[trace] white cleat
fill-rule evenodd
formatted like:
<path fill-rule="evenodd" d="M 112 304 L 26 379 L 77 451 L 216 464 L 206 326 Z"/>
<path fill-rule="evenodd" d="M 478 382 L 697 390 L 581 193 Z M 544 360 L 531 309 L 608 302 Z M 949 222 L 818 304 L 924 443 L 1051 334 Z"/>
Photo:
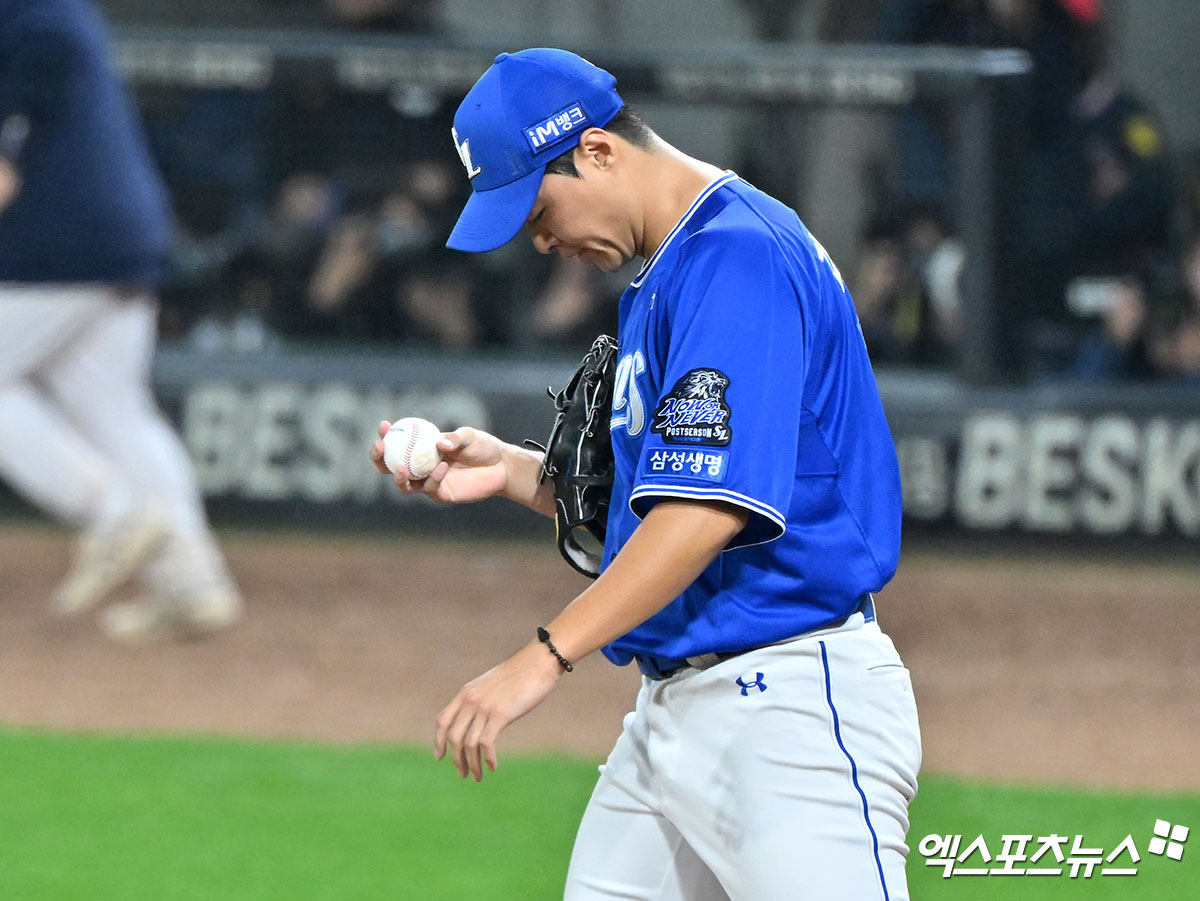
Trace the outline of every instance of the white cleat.
<path fill-rule="evenodd" d="M 181 596 L 172 596 L 149 594 L 136 599 L 112 605 L 102 615 L 101 628 L 108 637 L 116 641 L 135 642 L 162 640 L 190 640 L 203 638 L 233 626 L 241 619 L 244 613 L 244 603 L 238 591 L 231 586 L 223 585 Z"/>
<path fill-rule="evenodd" d="M 50 602 L 53 612 L 62 617 L 76 616 L 92 608 L 111 591 L 129 579 L 159 547 L 165 536 L 162 519 L 145 508 L 139 508 L 135 513 L 83 535 L 79 540 L 70 571 L 62 583 L 55 590 Z"/>

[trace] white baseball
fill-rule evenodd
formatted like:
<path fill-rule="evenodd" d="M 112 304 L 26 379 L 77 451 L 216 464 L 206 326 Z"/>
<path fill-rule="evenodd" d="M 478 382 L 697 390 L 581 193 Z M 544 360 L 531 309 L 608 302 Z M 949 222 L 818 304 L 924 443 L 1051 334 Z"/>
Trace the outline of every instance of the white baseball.
<path fill-rule="evenodd" d="M 383 438 L 385 464 L 393 474 L 402 465 L 407 468 L 412 478 L 419 479 L 427 477 L 442 459 L 436 443 L 443 433 L 435 424 L 424 419 L 413 417 L 405 417 L 395 421 Z"/>

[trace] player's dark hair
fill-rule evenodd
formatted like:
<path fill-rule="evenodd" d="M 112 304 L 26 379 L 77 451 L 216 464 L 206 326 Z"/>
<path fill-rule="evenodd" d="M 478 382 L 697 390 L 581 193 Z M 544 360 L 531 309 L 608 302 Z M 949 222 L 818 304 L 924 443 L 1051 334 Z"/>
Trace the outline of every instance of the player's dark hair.
<path fill-rule="evenodd" d="M 639 113 L 626 104 L 622 106 L 613 119 L 603 129 L 620 137 L 634 146 L 644 149 L 651 147 L 656 135 Z M 580 174 L 574 162 L 574 151 L 578 145 L 574 144 L 571 148 L 548 163 L 544 174 L 565 175 L 578 178 Z"/>

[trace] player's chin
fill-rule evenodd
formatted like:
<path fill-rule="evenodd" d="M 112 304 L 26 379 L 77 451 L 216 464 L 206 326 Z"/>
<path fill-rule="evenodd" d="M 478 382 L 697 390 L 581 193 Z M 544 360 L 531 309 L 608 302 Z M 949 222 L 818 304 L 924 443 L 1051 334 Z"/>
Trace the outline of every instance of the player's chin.
<path fill-rule="evenodd" d="M 611 251 L 583 251 L 578 258 L 589 263 L 602 271 L 611 273 L 621 268 L 629 260 L 621 255 Z"/>

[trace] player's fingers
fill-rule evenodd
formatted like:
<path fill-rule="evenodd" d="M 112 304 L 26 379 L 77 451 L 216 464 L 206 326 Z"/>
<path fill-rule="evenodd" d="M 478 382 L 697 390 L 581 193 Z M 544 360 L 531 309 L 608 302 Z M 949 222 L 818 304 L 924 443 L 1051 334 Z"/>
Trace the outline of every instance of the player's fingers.
<path fill-rule="evenodd" d="M 460 711 L 447 732 L 446 742 L 452 758 L 460 777 L 465 778 L 469 771 L 466 755 L 465 740 L 466 734 L 475 718 L 476 712 L 470 708 Z"/>
<path fill-rule="evenodd" d="M 459 777 L 465 778 L 468 771 L 463 758 L 462 747 L 460 742 L 456 741 L 452 735 L 447 734 L 444 747 L 444 756 L 448 757 L 458 773 Z"/>
<path fill-rule="evenodd" d="M 462 450 L 469 442 L 469 433 L 471 430 L 466 427 L 462 427 L 453 431 L 444 433 L 437 441 L 438 450 L 444 454 L 449 453 L 455 453 Z"/>
<path fill-rule="evenodd" d="M 448 733 L 462 705 L 461 695 L 454 698 L 439 714 L 435 721 L 436 727 L 434 747 L 436 760 L 441 760 L 446 753 Z"/>
<path fill-rule="evenodd" d="M 465 459 L 471 462 L 481 451 L 481 432 L 474 428 L 465 426 L 444 434 L 445 444 L 438 442 L 438 448 L 444 457 Z"/>
<path fill-rule="evenodd" d="M 382 440 L 376 440 L 372 445 L 369 451 L 369 457 L 376 469 L 385 475 L 390 473 L 384 461 L 384 449 Z"/>
<path fill-rule="evenodd" d="M 467 754 L 465 745 L 461 741 L 456 742 L 451 739 L 451 746 L 452 758 L 456 769 L 460 777 L 465 779 L 469 772 L 469 766 L 467 760 Z"/>
<path fill-rule="evenodd" d="M 436 495 L 440 488 L 442 482 L 446 477 L 449 472 L 450 466 L 446 461 L 441 461 L 436 466 L 423 481 L 424 483 L 423 489 L 426 493 Z"/>
<path fill-rule="evenodd" d="M 498 767 L 498 757 L 496 745 L 500 729 L 495 721 L 490 721 L 487 728 L 483 732 L 479 740 L 482 759 L 493 773 Z"/>
<path fill-rule="evenodd" d="M 391 423 L 386 420 L 381 420 L 377 428 L 378 434 L 381 440 L 385 436 L 390 429 Z"/>
<path fill-rule="evenodd" d="M 482 778 L 482 754 L 480 745 L 481 737 L 484 733 L 487 722 L 487 718 L 482 713 L 476 716 L 464 739 L 463 754 L 467 765 L 473 777 L 478 784 Z"/>
<path fill-rule="evenodd" d="M 410 494 L 424 491 L 427 479 L 425 478 L 414 478 L 407 467 L 400 465 L 397 469 L 394 475 L 394 480 L 399 490 L 404 493 Z"/>

